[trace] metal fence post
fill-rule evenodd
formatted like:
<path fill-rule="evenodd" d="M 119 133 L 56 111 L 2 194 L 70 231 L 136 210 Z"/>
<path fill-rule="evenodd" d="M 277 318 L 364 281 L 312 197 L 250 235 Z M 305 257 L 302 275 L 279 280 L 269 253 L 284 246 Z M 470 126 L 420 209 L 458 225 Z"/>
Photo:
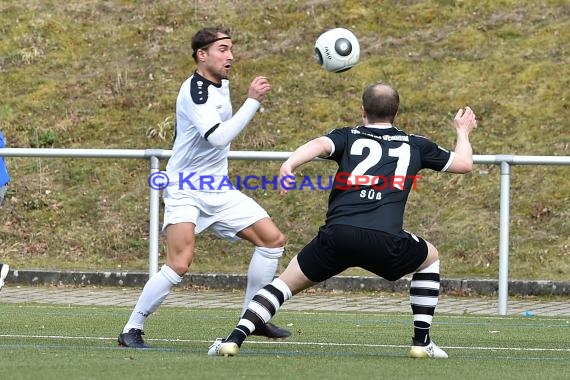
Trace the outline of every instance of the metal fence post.
<path fill-rule="evenodd" d="M 501 171 L 500 190 L 500 227 L 499 256 L 498 313 L 505 316 L 507 312 L 509 253 L 510 165 L 570 165 L 570 156 L 528 156 L 506 155 L 474 155 L 474 164 L 500 164 Z M 172 150 L 152 149 L 76 149 L 52 148 L 48 149 L 40 148 L 0 148 L 0 157 L 61 157 L 143 159 L 150 159 L 151 174 L 160 171 L 160 160 L 170 158 Z M 150 191 L 149 226 L 149 276 L 155 275 L 158 271 L 159 243 L 159 219 L 160 191 L 149 187 Z M 285 160 L 290 156 L 291 152 L 230 151 L 228 158 L 240 160 Z"/>
<path fill-rule="evenodd" d="M 158 272 L 159 241 L 159 213 L 160 191 L 149 185 L 150 192 L 149 203 L 149 278 Z M 150 175 L 159 171 L 160 171 L 160 161 L 158 157 L 154 156 L 150 156 Z"/>
<path fill-rule="evenodd" d="M 498 290 L 499 294 L 498 299 L 498 313 L 501 315 L 507 315 L 508 283 L 509 257 L 509 224 L 510 192 L 510 166 L 508 161 L 502 160 L 500 166 L 500 171 L 501 175 L 500 182 L 500 229 L 499 252 L 499 279 Z"/>

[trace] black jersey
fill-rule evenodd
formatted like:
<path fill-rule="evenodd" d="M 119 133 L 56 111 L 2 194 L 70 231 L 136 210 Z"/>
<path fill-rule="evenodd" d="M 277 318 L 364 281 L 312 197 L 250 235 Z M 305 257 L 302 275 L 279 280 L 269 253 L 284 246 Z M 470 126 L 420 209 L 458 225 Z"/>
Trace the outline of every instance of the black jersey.
<path fill-rule="evenodd" d="M 410 135 L 394 127 L 358 126 L 354 128 L 347 127 L 333 130 L 326 136 L 332 140 L 335 149 L 328 159 L 336 161 L 339 165 L 330 194 L 326 225 L 340 224 L 383 231 L 398 235 L 403 234 L 403 217 L 406 203 L 410 190 L 415 187 L 420 180 L 417 174 L 423 167 L 438 171 L 445 171 L 453 159 L 453 153 L 440 147 L 430 140 L 422 136 Z"/>

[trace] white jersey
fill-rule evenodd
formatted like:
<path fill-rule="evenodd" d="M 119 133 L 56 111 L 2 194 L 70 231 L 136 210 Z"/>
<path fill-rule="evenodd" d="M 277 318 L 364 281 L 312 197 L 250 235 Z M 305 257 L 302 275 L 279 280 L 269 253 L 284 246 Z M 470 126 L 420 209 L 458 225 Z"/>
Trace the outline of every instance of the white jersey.
<path fill-rule="evenodd" d="M 220 185 L 228 180 L 228 162 L 227 158 L 230 148 L 230 144 L 221 149 L 212 146 L 207 140 L 207 135 L 216 126 L 232 117 L 232 108 L 228 80 L 224 78 L 220 84 L 216 84 L 202 77 L 197 73 L 195 73 L 182 84 L 176 101 L 176 135 L 173 148 L 173 153 L 167 164 L 166 173 L 170 181 L 169 192 L 180 190 L 226 191 L 231 189 L 227 186 Z"/>

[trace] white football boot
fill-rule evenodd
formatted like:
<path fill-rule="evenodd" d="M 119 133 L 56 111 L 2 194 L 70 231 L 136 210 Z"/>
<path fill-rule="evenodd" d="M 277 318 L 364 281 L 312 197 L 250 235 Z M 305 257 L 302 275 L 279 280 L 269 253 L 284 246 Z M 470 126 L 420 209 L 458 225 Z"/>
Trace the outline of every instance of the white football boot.
<path fill-rule="evenodd" d="M 235 356 L 239 354 L 239 348 L 237 344 L 233 342 L 226 342 L 225 339 L 219 338 L 209 347 L 208 354 L 210 356 Z"/>
<path fill-rule="evenodd" d="M 436 345 L 432 340 L 427 346 L 412 346 L 409 352 L 409 357 L 414 358 L 434 358 L 441 359 L 448 358 L 448 354 L 443 350 Z"/>

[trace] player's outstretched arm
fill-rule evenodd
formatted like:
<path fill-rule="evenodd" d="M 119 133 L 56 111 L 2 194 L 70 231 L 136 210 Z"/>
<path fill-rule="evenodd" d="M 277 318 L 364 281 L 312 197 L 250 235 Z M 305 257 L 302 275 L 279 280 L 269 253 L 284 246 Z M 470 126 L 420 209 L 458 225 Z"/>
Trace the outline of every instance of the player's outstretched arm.
<path fill-rule="evenodd" d="M 454 154 L 454 158 L 451 164 L 447 170 L 447 172 L 464 174 L 471 171 L 473 167 L 473 162 L 472 147 L 469 138 L 471 131 L 477 127 L 476 115 L 471 108 L 467 106 L 465 109 L 459 109 L 454 118 L 453 123 L 456 130 L 457 138 Z"/>
<path fill-rule="evenodd" d="M 269 82 L 265 77 L 256 77 L 252 82 L 248 93 L 248 97 L 242 106 L 234 116 L 226 121 L 221 123 L 208 135 L 207 140 L 215 147 L 219 149 L 225 148 L 250 122 L 259 108 L 262 101 L 271 89 Z"/>
<path fill-rule="evenodd" d="M 317 157 L 328 157 L 332 152 L 331 140 L 327 137 L 319 137 L 308 142 L 296 149 L 288 159 L 281 166 L 279 174 L 279 182 L 281 186 L 281 195 L 285 195 L 287 192 L 287 188 L 290 188 L 295 177 L 294 172 L 299 166 L 311 161 Z"/>
<path fill-rule="evenodd" d="M 262 102 L 270 91 L 271 90 L 271 86 L 267 78 L 262 76 L 258 76 L 251 82 L 250 87 L 248 93 L 248 97 L 256 100 Z"/>

